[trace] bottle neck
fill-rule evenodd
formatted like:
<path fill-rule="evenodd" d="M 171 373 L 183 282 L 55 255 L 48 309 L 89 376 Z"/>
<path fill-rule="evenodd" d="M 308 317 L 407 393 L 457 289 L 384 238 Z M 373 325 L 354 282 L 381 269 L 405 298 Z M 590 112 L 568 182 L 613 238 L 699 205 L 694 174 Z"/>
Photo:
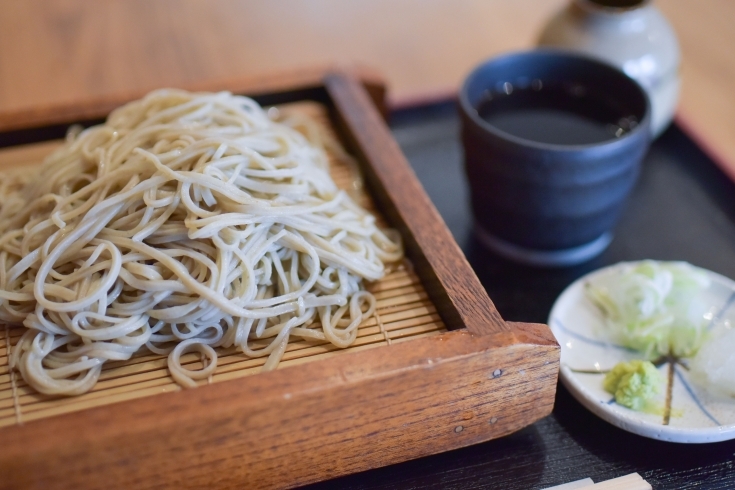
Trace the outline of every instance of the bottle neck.
<path fill-rule="evenodd" d="M 651 0 L 571 0 L 571 12 L 583 22 L 598 26 L 601 29 L 610 29 L 620 32 L 640 32 L 646 29 L 654 10 Z"/>
<path fill-rule="evenodd" d="M 588 14 L 606 16 L 622 16 L 636 12 L 650 5 L 652 0 L 573 0 L 573 4 L 579 9 Z"/>

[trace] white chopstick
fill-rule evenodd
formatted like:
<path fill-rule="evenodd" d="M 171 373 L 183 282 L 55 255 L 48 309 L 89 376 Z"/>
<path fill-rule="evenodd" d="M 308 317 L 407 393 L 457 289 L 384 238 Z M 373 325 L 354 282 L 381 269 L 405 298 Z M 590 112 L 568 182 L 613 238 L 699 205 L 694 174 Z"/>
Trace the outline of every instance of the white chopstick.
<path fill-rule="evenodd" d="M 546 490 L 652 490 L 652 486 L 647 482 L 637 473 L 632 473 L 627 475 L 597 483 L 595 483 L 589 478 L 545 489 Z"/>
<path fill-rule="evenodd" d="M 588 488 L 595 483 L 593 481 L 591 478 L 587 478 L 579 480 L 559 485 L 553 487 L 549 487 L 543 490 L 579 490 L 586 487 Z"/>

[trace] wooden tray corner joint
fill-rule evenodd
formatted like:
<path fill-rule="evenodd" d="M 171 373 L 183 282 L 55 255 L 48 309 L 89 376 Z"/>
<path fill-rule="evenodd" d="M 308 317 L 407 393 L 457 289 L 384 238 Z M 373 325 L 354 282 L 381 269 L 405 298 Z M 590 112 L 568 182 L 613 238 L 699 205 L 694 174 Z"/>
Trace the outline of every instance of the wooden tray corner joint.
<path fill-rule="evenodd" d="M 380 90 L 373 83 L 370 93 L 351 75 L 336 71 L 307 80 L 295 78 L 276 84 L 277 92 L 247 88 L 262 104 L 314 100 L 327 107 L 340 141 L 359 160 L 371 198 L 388 223 L 402 233 L 408 256 L 437 316 L 447 329 L 431 335 L 330 356 L 265 373 L 220 382 L 192 390 L 173 391 L 80 410 L 0 428 L 0 488 L 54 487 L 59 488 L 146 488 L 163 485 L 181 488 L 280 488 L 297 486 L 465 446 L 509 434 L 549 414 L 553 406 L 559 362 L 559 347 L 546 325 L 504 322 L 413 173 L 381 117 Z M 236 90 L 247 83 L 209 88 Z M 85 117 L 102 115 L 87 107 Z"/>

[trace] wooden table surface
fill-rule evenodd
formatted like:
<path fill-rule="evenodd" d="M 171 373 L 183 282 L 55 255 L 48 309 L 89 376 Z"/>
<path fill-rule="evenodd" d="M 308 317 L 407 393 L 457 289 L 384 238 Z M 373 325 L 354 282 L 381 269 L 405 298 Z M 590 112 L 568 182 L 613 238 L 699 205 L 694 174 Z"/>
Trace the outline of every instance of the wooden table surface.
<path fill-rule="evenodd" d="M 0 9 L 0 114 L 22 110 L 38 110 L 52 105 L 120 94 L 137 93 L 164 86 L 180 86 L 332 63 L 361 64 L 376 68 L 388 81 L 391 103 L 398 106 L 451 96 L 471 67 L 487 57 L 510 50 L 532 47 L 543 22 L 569 0 L 248 0 L 95 0 L 1 0 Z M 656 0 L 656 4 L 672 22 L 681 41 L 683 86 L 679 120 L 735 179 L 735 56 L 731 53 L 735 42 L 735 3 L 731 0 Z"/>

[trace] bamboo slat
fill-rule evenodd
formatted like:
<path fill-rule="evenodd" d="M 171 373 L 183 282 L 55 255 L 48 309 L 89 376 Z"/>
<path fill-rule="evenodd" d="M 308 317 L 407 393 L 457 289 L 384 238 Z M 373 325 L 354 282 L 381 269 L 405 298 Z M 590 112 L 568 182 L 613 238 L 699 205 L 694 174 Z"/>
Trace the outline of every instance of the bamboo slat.
<path fill-rule="evenodd" d="M 24 331 L 24 327 L 3 326 L 0 330 L 0 427 L 27 422 L 56 415 L 182 389 L 169 375 L 166 357 L 147 352 L 138 352 L 131 360 L 106 363 L 98 382 L 89 393 L 72 397 L 53 397 L 37 393 L 13 370 L 9 369 L 9 353 Z M 407 260 L 380 280 L 367 286 L 376 296 L 376 314 L 361 325 L 355 343 L 346 349 L 340 349 L 328 343 L 292 338 L 278 368 L 293 366 L 338 355 L 444 333 L 446 328 L 420 281 Z M 354 165 L 341 147 L 337 146 L 324 108 L 314 103 L 298 103 L 280 109 L 283 117 L 298 115 L 316 121 L 332 142 L 329 146 L 332 176 L 340 187 L 347 190 L 357 202 L 375 214 L 383 227 L 385 222 L 378 214 L 369 196 L 362 188 Z M 249 358 L 234 348 L 218 348 L 218 369 L 209 379 L 198 381 L 199 386 L 258 374 L 266 358 Z M 59 142 L 48 142 L 0 151 L 0 169 L 16 168 L 35 163 L 58 146 Z M 182 356 L 182 364 L 194 369 L 202 360 L 194 353 Z"/>

